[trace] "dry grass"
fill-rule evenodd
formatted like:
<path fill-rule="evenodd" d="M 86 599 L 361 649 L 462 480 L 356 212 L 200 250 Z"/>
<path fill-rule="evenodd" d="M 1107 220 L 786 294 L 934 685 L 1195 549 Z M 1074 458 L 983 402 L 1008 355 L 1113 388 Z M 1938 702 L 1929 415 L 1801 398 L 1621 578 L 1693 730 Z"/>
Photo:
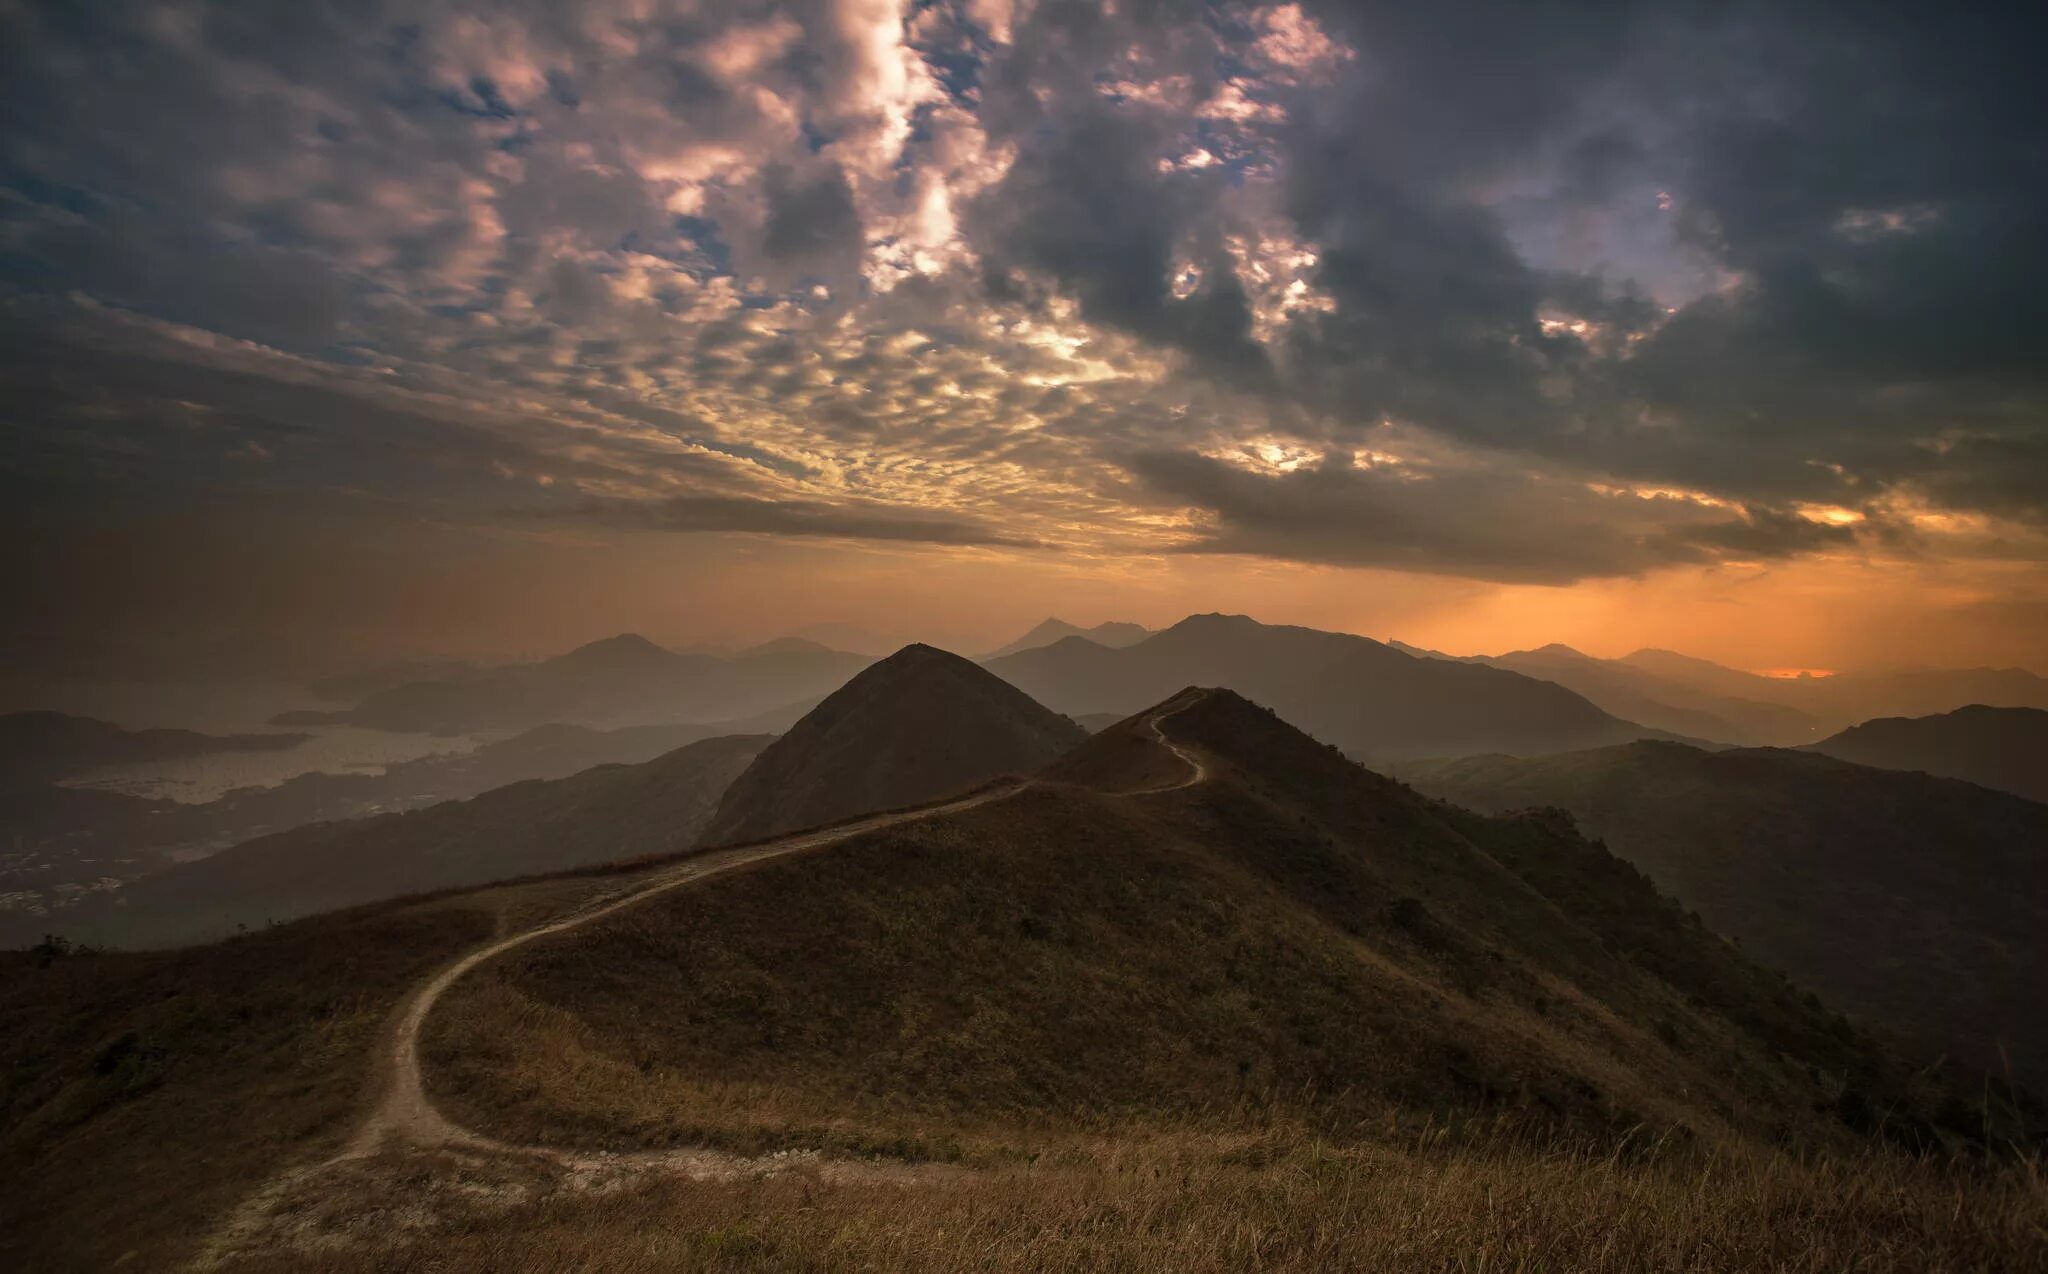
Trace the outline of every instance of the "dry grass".
<path fill-rule="evenodd" d="M 363 1108 L 373 1052 L 399 999 L 430 971 L 500 928 L 529 926 L 616 882 L 596 878 L 548 881 L 464 896 L 345 912 L 256 932 L 227 942 L 172 952 L 76 954 L 44 964 L 24 953 L 0 953 L 0 1269 L 43 1270 L 174 1267 L 249 1190 L 283 1166 L 318 1158 L 339 1146 Z"/>
<path fill-rule="evenodd" d="M 1469 1271 L 1812 1270 L 2018 1270 L 2048 1268 L 2048 1197 L 2033 1163 L 1984 1172 L 1884 1154 L 1807 1163 L 1643 1145 L 1607 1154 L 1535 1150 L 1505 1141 L 1453 1145 L 1426 1134 L 1403 1146 L 1336 1148 L 1282 1132 L 1254 1141 L 1202 1135 L 1101 1147 L 1071 1160 L 902 1184 L 835 1184 L 803 1171 L 732 1181 L 647 1180 L 609 1188 L 449 1170 L 447 1165 L 387 1165 L 383 1190 L 305 1223 L 310 1248 L 237 1263 L 235 1270 L 322 1274 L 409 1270 L 438 1271 L 901 1270 L 1191 1271 L 1376 1269 Z"/>

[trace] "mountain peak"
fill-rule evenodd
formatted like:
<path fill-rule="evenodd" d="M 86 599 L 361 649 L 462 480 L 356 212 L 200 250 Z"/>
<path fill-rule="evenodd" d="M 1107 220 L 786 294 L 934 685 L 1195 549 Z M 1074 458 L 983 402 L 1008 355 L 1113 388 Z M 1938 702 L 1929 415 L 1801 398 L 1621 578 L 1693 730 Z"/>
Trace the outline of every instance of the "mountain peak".
<path fill-rule="evenodd" d="M 972 661 L 923 643 L 912 643 L 866 668 L 826 698 L 760 755 L 727 793 L 703 840 L 707 844 L 729 844 L 824 824 L 876 810 L 919 804 L 971 788 L 1005 773 L 1034 771 L 1087 737 L 1085 731 Z"/>
<path fill-rule="evenodd" d="M 673 653 L 638 633 L 624 633 L 583 644 L 557 658 L 561 660 L 628 659 L 645 658 L 652 656 L 667 657 Z"/>

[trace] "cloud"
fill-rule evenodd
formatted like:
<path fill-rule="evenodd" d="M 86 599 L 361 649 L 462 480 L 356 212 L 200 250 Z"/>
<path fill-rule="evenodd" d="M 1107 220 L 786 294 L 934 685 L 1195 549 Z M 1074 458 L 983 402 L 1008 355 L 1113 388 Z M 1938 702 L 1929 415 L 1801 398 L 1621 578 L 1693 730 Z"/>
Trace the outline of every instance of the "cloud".
<path fill-rule="evenodd" d="M 1511 583 L 1566 585 L 1590 578 L 1637 575 L 1660 567 L 1725 560 L 1769 561 L 1819 549 L 1853 547 L 1850 529 L 1812 521 L 1784 511 L 1727 505 L 1686 494 L 1593 487 L 1572 479 L 1489 466 L 1433 470 L 1333 453 L 1283 469 L 1256 469 L 1215 457 L 1183 452 L 1154 452 L 1133 457 L 1130 471 L 1155 498 L 1197 510 L 1204 527 L 1182 552 L 1248 554 L 1303 562 L 1409 570 Z"/>
<path fill-rule="evenodd" d="M 909 542 L 949 546 L 1025 548 L 1040 547 L 1034 541 L 1002 531 L 979 519 L 915 510 L 898 509 L 869 502 L 832 503 L 797 499 L 774 500 L 708 496 L 685 496 L 654 501 L 587 504 L 575 509 L 572 516 L 627 528 L 679 532 L 723 532 L 838 539 Z"/>
<path fill-rule="evenodd" d="M 1849 550 L 2025 561 L 2048 553 L 2048 255 L 2033 17 L 1999 10 L 1963 23 L 1837 5 L 1700 8 L 1648 0 L 1571 8 L 1318 2 L 1218 6 L 965 3 L 459 3 L 422 7 L 108 4 L 0 7 L 0 110 L 0 182 L 0 297 L 11 488 L 319 492 L 485 521 L 533 506 L 593 508 L 615 524 L 1134 555 L 1196 548 L 1499 579 L 1558 581 Z M 1221 460 L 1257 443 L 1297 458 L 1283 471 Z M 1817 523 L 1804 507 L 1841 508 L 1860 521 Z"/>

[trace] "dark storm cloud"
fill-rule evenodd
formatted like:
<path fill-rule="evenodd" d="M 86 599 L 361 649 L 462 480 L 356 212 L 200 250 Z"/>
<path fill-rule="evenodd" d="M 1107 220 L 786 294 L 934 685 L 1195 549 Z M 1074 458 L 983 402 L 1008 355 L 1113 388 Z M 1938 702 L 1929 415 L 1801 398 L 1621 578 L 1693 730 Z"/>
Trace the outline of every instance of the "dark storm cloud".
<path fill-rule="evenodd" d="M 798 499 L 747 499 L 701 496 L 584 504 L 567 516 L 629 528 L 678 532 L 728 532 L 821 538 L 891 541 L 974 547 L 1037 547 L 1034 541 L 1005 532 L 981 520 L 854 501 L 838 503 Z"/>
<path fill-rule="evenodd" d="M 798 178 L 785 166 L 777 165 L 768 170 L 766 181 L 768 211 L 764 228 L 764 249 L 771 258 L 784 263 L 805 263 L 859 252 L 862 229 L 844 173 L 834 164 L 810 178 Z"/>
<path fill-rule="evenodd" d="M 1655 567 L 1723 560 L 1769 561 L 1848 541 L 1850 532 L 1775 510 L 1705 506 L 1681 498 L 1589 489 L 1579 483 L 1503 468 L 1468 468 L 1440 475 L 1396 465 L 1361 465 L 1335 453 L 1291 471 L 1262 473 L 1209 457 L 1185 453 L 1148 453 L 1132 460 L 1132 471 L 1156 498 L 1208 511 L 1213 525 L 1186 551 L 1271 556 L 1338 565 L 1386 567 L 1507 582 L 1565 585 L 1582 579 L 1640 574 Z"/>
<path fill-rule="evenodd" d="M 1132 502 L 1193 509 L 1211 528 L 1194 548 L 1552 582 L 1872 546 L 1927 552 L 1913 509 L 1993 520 L 1967 551 L 2025 558 L 2048 517 L 2048 167 L 2034 10 L 1998 5 L 1959 15 L 1854 5 L 1393 3 L 864 3 L 109 4 L 0 6 L 0 295 L 14 314 L 8 461 L 18 483 L 108 475 L 337 491 L 492 511 L 593 501 L 618 524 L 967 545 L 1174 548 L 1171 533 L 1127 517 Z M 1351 461 L 1389 421 L 1412 450 L 1403 464 Z M 1291 472 L 1214 460 L 1256 441 L 1292 450 Z"/>

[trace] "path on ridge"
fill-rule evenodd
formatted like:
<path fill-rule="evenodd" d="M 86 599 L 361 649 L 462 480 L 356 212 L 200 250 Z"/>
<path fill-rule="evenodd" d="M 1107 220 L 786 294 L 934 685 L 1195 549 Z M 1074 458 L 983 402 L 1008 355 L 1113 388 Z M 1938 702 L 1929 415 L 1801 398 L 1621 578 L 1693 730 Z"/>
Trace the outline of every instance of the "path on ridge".
<path fill-rule="evenodd" d="M 682 886 L 750 864 L 828 845 L 901 824 L 959 812 L 1007 798 L 1038 783 L 1030 779 L 937 804 L 890 812 L 758 843 L 694 855 L 584 909 L 483 945 L 436 973 L 409 996 L 382 1051 L 380 1098 L 341 1152 L 328 1160 L 283 1172 L 252 1194 L 205 1245 L 195 1266 L 209 1268 L 258 1235 L 275 1204 L 299 1181 L 335 1165 L 370 1157 L 394 1143 L 413 1149 L 444 1149 L 545 1159 L 572 1171 L 653 1168 L 695 1177 L 731 1177 L 807 1161 L 831 1177 L 905 1179 L 919 1174 L 915 1165 L 861 1160 L 829 1160 L 807 1153 L 753 1157 L 700 1148 L 630 1153 L 594 1152 L 500 1142 L 454 1124 L 435 1108 L 425 1091 L 419 1049 L 421 1030 L 438 1000 L 460 979 L 481 964 L 529 942 L 579 928 Z M 1161 704 L 1144 722 L 1149 734 L 1189 768 L 1180 780 L 1122 793 L 1130 797 L 1193 787 L 1210 777 L 1206 761 L 1164 733 L 1161 722 L 1198 702 L 1205 692 L 1195 689 Z"/>

